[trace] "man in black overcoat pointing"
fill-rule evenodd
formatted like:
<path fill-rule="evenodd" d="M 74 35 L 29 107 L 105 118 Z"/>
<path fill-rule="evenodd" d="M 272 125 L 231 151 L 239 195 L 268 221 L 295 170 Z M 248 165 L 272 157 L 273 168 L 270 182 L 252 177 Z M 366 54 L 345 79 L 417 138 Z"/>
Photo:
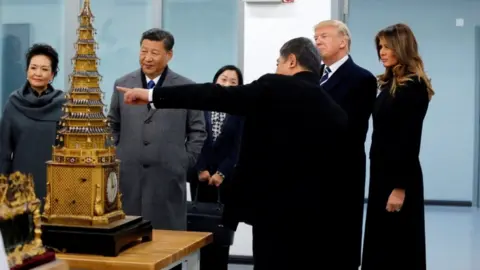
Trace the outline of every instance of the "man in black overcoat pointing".
<path fill-rule="evenodd" d="M 229 191 L 225 196 L 224 225 L 234 230 L 240 221 L 252 225 L 254 270 L 309 269 L 320 269 L 333 266 L 340 270 L 343 263 L 341 257 L 343 245 L 342 218 L 348 210 L 348 200 L 340 194 L 347 184 L 341 166 L 345 151 L 344 146 L 347 129 L 347 115 L 319 85 L 321 61 L 317 49 L 311 40 L 301 37 L 290 40 L 282 46 L 278 60 L 276 74 L 267 74 L 249 84 L 233 87 L 224 87 L 210 83 L 145 89 L 117 87 L 127 104 L 150 104 L 155 108 L 180 108 L 211 111 L 219 111 L 241 116 L 245 119 L 239 158 Z M 323 190 L 322 195 L 318 196 L 318 190 Z"/>

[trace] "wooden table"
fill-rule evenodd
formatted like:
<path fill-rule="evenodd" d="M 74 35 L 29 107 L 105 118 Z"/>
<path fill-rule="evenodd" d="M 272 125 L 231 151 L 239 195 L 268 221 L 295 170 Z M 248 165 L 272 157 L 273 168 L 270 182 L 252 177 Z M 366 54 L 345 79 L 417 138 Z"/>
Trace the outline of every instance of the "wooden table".
<path fill-rule="evenodd" d="M 62 260 L 58 260 L 58 259 L 56 260 L 38 267 L 31 269 L 34 270 L 69 270 L 69 267 L 68 263 Z"/>
<path fill-rule="evenodd" d="M 119 254 L 117 257 L 108 257 L 93 255 L 58 253 L 55 255 L 60 259 L 67 261 L 71 270 L 87 270 L 150 270 L 167 270 L 180 264 L 185 263 L 188 270 L 199 270 L 200 249 L 212 242 L 213 237 L 211 233 L 193 232 L 173 231 L 154 230 L 152 242 L 138 243 Z"/>

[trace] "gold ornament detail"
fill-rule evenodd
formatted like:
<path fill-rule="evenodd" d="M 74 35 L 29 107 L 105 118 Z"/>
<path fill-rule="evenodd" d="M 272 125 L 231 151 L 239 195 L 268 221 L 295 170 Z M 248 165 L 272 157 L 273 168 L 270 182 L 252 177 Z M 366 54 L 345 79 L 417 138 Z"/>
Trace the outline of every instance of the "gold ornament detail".
<path fill-rule="evenodd" d="M 36 196 L 34 189 L 33 175 L 26 175 L 18 172 L 8 175 L 0 175 L 0 219 L 4 243 L 0 243 L 5 245 L 9 267 L 13 268 L 24 263 L 24 261 L 41 254 L 45 253 L 46 251 L 42 244 L 41 235 L 40 208 L 41 202 Z"/>

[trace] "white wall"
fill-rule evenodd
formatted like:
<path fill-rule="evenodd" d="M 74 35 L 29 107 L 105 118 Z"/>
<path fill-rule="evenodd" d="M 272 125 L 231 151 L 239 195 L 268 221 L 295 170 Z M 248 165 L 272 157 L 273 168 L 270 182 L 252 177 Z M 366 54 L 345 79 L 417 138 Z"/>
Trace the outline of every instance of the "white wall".
<path fill-rule="evenodd" d="M 331 0 L 297 0 L 293 3 L 275 4 L 246 3 L 244 14 L 245 17 L 244 28 L 245 35 L 244 40 L 244 65 L 245 81 L 249 82 L 257 78 L 266 73 L 275 71 L 277 57 L 281 46 L 290 39 L 302 36 L 305 37 L 313 38 L 313 28 L 316 23 L 331 18 Z"/>
<path fill-rule="evenodd" d="M 323 20 L 330 19 L 332 10 L 331 4 L 331 0 L 297 0 L 293 3 L 277 4 L 258 4 L 246 3 L 244 13 L 244 75 L 246 84 L 266 73 L 275 72 L 276 64 L 280 47 L 288 40 L 299 36 L 313 38 L 313 28 L 315 24 Z M 234 244 L 231 248 L 230 255 L 237 255 L 252 256 L 252 237 L 250 225 L 240 224 L 235 236 Z"/>

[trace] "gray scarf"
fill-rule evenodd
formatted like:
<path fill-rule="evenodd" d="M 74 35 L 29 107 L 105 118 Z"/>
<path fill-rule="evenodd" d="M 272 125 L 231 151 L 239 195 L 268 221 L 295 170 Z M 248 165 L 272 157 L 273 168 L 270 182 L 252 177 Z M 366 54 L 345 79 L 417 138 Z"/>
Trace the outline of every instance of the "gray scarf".
<path fill-rule="evenodd" d="M 49 84 L 45 94 L 39 97 L 35 95 L 29 83 L 27 82 L 24 87 L 16 90 L 12 93 L 10 101 L 11 101 L 13 106 L 27 117 L 34 120 L 43 121 L 59 121 L 63 113 L 61 109 L 62 105 L 66 102 L 65 96 L 63 91 L 55 89 Z"/>

